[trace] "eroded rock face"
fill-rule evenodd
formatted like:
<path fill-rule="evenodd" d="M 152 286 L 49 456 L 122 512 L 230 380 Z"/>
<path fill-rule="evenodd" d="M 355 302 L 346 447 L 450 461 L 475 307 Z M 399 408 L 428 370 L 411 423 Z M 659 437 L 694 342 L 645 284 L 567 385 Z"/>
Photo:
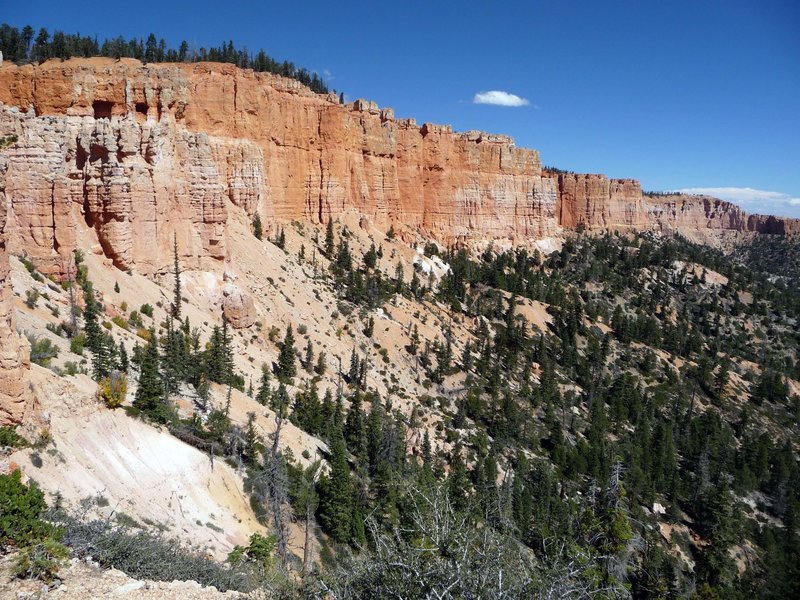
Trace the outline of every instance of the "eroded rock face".
<path fill-rule="evenodd" d="M 367 223 L 386 230 L 391 226 L 426 233 L 444 244 L 502 239 L 522 244 L 582 225 L 591 230 L 686 230 L 713 229 L 763 233 L 800 233 L 800 221 L 751 215 L 724 201 L 702 197 L 645 198 L 638 181 L 594 175 L 542 173 L 538 151 L 517 148 L 509 137 L 473 131 L 455 134 L 449 126 L 395 119 L 392 111 L 362 100 L 342 106 L 334 96 L 317 95 L 294 80 L 215 63 L 144 65 L 137 61 L 96 58 L 22 66 L 0 64 L 0 135 L 16 135 L 19 141 L 0 155 L 0 202 L 3 210 L 0 270 L 0 419 L 18 420 L 26 357 L 17 343 L 4 281 L 7 269 L 6 252 L 28 255 L 42 272 L 65 275 L 74 248 L 99 246 L 117 267 L 152 275 L 170 270 L 175 235 L 183 268 L 221 272 L 227 257 L 227 224 L 233 214 L 260 215 L 267 232 L 275 220 L 308 220 L 322 224 L 355 208 Z M 234 326 L 248 327 L 255 319 L 249 297 L 229 293 L 223 308 Z"/>
<path fill-rule="evenodd" d="M 5 236 L 7 224 L 6 199 L 2 187 L 0 187 L 0 425 L 20 424 L 29 408 L 26 371 L 29 367 L 28 351 L 25 345 L 21 344 L 16 331 L 14 313 L 10 297 L 9 267 Z M 0 162 L 0 177 L 4 166 Z"/>
<path fill-rule="evenodd" d="M 734 204 L 720 199 L 707 196 L 685 195 L 644 196 L 638 181 L 631 179 L 610 179 L 603 175 L 562 173 L 545 173 L 557 182 L 557 212 L 559 224 L 567 229 L 582 226 L 589 230 L 609 230 L 614 231 L 649 230 L 687 232 L 704 230 L 772 234 L 788 234 L 800 232 L 800 220 L 770 216 L 750 215 Z"/>
<path fill-rule="evenodd" d="M 42 117 L 3 106 L 0 110 L 0 132 L 17 134 L 18 142 L 0 158 L 5 166 L 5 175 L 2 180 L 9 207 L 9 245 L 13 252 L 28 254 L 44 273 L 62 273 L 79 237 L 93 229 L 106 255 L 121 269 L 152 273 L 166 268 L 171 252 L 173 232 L 177 234 L 179 248 L 188 265 L 199 268 L 205 259 L 220 260 L 225 257 L 224 228 L 227 217 L 224 190 L 207 134 L 188 132 L 168 120 L 139 122 L 132 115 L 99 119 L 78 116 Z"/>
<path fill-rule="evenodd" d="M 661 229 L 670 230 L 710 229 L 721 230 L 748 231 L 748 215 L 741 208 L 719 199 L 703 196 L 686 196 L 680 195 L 649 198 L 646 207 L 649 219 Z"/>
<path fill-rule="evenodd" d="M 0 130 L 19 134 L 22 143 L 7 157 L 13 248 L 26 250 L 47 273 L 57 271 L 88 225 L 118 267 L 148 273 L 166 269 L 173 230 L 189 267 L 225 258 L 226 199 L 252 216 L 258 211 L 267 228 L 274 218 L 325 221 L 355 207 L 380 229 L 394 224 L 422 229 L 445 243 L 463 239 L 501 238 L 520 240 L 556 234 L 556 182 L 542 177 L 538 152 L 516 148 L 510 138 L 478 132 L 453 133 L 450 127 L 395 120 L 393 113 L 364 100 L 341 106 L 334 97 L 316 95 L 296 81 L 219 64 L 145 65 L 133 60 L 78 59 L 20 67 L 7 65 L 0 69 L 0 102 L 4 103 Z"/>
<path fill-rule="evenodd" d="M 247 328 L 253 325 L 256 319 L 256 309 L 252 298 L 235 285 L 228 283 L 223 288 L 222 310 L 225 317 L 235 329 Z"/>
<path fill-rule="evenodd" d="M 588 229 L 638 229 L 647 227 L 641 187 L 638 181 L 631 179 L 610 179 L 604 175 L 578 174 L 557 174 L 559 204 L 558 205 L 559 222 L 564 227 L 573 228 L 582 225 Z"/>

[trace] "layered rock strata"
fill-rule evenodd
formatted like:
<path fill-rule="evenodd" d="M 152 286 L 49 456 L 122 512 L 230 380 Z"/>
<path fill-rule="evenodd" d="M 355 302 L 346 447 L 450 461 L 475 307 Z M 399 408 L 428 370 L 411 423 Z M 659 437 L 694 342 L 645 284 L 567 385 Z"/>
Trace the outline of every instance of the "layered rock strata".
<path fill-rule="evenodd" d="M 26 252 L 47 272 L 59 271 L 86 227 L 93 230 L 106 255 L 120 268 L 152 273 L 168 267 L 173 231 L 185 260 L 200 266 L 225 258 L 225 226 L 229 201 L 251 216 L 258 212 L 267 224 L 274 218 L 324 222 L 354 208 L 382 229 L 394 224 L 424 231 L 446 243 L 467 239 L 503 238 L 519 240 L 556 234 L 556 181 L 542 176 L 538 152 L 515 147 L 511 138 L 477 132 L 455 133 L 448 127 L 395 119 L 391 111 L 362 100 L 343 106 L 333 97 L 315 95 L 296 81 L 219 64 L 145 65 L 133 60 L 77 59 L 22 67 L 7 65 L 0 69 L 0 132 L 17 134 L 20 141 L 7 153 L 5 183 L 11 209 L 10 245 L 14 252 Z"/>
<path fill-rule="evenodd" d="M 674 194 L 662 195 L 644 195 L 638 181 L 631 179 L 611 179 L 602 174 L 544 173 L 557 181 L 557 212 L 559 224 L 567 229 L 581 226 L 589 230 L 649 230 L 685 232 L 706 230 L 766 234 L 791 234 L 800 233 L 800 220 L 763 215 L 751 215 L 732 203 L 708 196 Z"/>
<path fill-rule="evenodd" d="M 20 342 L 15 325 L 14 312 L 10 296 L 9 266 L 5 234 L 7 229 L 6 198 L 0 186 L 0 426 L 21 423 L 26 414 L 29 404 L 26 373 L 29 366 L 28 351 Z M 2 175 L 2 164 L 0 164 L 0 178 Z"/>

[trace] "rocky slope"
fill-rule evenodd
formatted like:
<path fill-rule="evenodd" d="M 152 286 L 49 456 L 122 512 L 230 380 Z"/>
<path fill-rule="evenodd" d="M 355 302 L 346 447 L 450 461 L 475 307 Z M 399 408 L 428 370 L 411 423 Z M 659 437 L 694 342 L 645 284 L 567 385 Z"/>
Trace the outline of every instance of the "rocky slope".
<path fill-rule="evenodd" d="M 234 590 L 224 593 L 213 587 L 204 587 L 193 581 L 185 581 L 163 582 L 134 579 L 115 569 L 105 570 L 94 564 L 74 559 L 60 569 L 58 581 L 48 585 L 39 581 L 14 579 L 10 574 L 10 561 L 7 557 L 0 564 L 0 593 L 9 598 L 37 598 L 48 596 L 62 600 L 84 600 L 88 598 L 126 598 L 130 600 L 220 600 L 244 597 Z"/>

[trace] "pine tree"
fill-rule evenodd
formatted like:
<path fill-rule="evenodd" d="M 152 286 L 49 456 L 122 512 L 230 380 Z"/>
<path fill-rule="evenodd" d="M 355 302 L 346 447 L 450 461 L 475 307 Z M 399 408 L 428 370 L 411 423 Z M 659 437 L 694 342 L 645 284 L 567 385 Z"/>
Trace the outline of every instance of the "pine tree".
<path fill-rule="evenodd" d="M 316 384 L 312 384 L 306 391 L 306 396 L 305 407 L 307 412 L 306 419 L 307 430 L 313 434 L 318 435 L 323 431 L 324 425 L 322 419 L 322 405 L 320 401 Z"/>
<path fill-rule="evenodd" d="M 422 449 L 422 469 L 421 478 L 422 482 L 429 485 L 433 483 L 433 459 L 432 446 L 428 430 L 426 428 L 423 440 Z"/>
<path fill-rule="evenodd" d="M 164 389 L 159 370 L 159 355 L 155 331 L 151 329 L 147 346 L 143 350 L 138 386 L 133 405 L 154 421 L 161 422 L 166 421 L 166 412 L 163 405 Z"/>
<path fill-rule="evenodd" d="M 281 346 L 278 361 L 278 375 L 281 381 L 287 382 L 296 376 L 296 358 L 294 344 L 294 339 L 292 326 L 288 325 L 285 336 Z"/>
<path fill-rule="evenodd" d="M 729 371 L 730 365 L 729 361 L 726 357 L 720 364 L 714 380 L 714 392 L 718 400 L 724 400 L 726 393 L 726 388 L 730 379 Z"/>
<path fill-rule="evenodd" d="M 266 364 L 262 365 L 259 389 L 255 398 L 260 404 L 266 406 L 269 402 L 271 395 L 269 370 Z"/>
<path fill-rule="evenodd" d="M 97 351 L 93 353 L 92 359 L 93 377 L 96 381 L 108 376 L 116 363 L 116 346 L 111 335 L 101 335 L 97 347 Z"/>
<path fill-rule="evenodd" d="M 466 508 L 468 501 L 470 485 L 468 473 L 461 454 L 462 446 L 458 441 L 453 448 L 450 464 L 450 470 L 447 481 L 449 494 L 454 507 L 458 510 L 462 510 Z"/>
<path fill-rule="evenodd" d="M 304 367 L 307 372 L 312 373 L 314 366 L 314 362 L 313 345 L 310 339 L 307 344 L 305 352 Z"/>
<path fill-rule="evenodd" d="M 355 387 L 358 387 L 359 382 L 360 378 L 360 360 L 357 354 L 355 346 L 353 348 L 351 354 L 350 361 L 350 365 L 348 373 L 348 379 L 349 383 Z"/>
<path fill-rule="evenodd" d="M 334 237 L 333 220 L 329 218 L 326 229 L 325 244 L 324 249 L 326 256 L 330 259 L 334 258 L 333 257 L 335 241 Z"/>
<path fill-rule="evenodd" d="M 223 371 L 222 375 L 223 379 L 219 382 L 229 384 L 234 380 L 234 369 L 233 350 L 229 330 L 228 321 L 223 313 L 223 323 L 221 333 L 221 341 L 222 345 L 221 352 L 222 367 Z"/>
<path fill-rule="evenodd" d="M 352 535 L 351 526 L 352 485 L 349 465 L 347 461 L 347 451 L 341 429 L 335 429 L 332 435 L 331 445 L 330 476 L 322 479 L 320 486 L 320 521 L 322 525 L 338 543 L 347 543 Z"/>
<path fill-rule="evenodd" d="M 398 261 L 395 270 L 395 293 L 402 293 L 403 289 L 404 277 L 404 271 L 403 267 L 402 262 Z"/>
<path fill-rule="evenodd" d="M 274 395 L 272 396 L 270 406 L 274 412 L 282 417 L 286 417 L 288 415 L 288 411 L 290 404 L 290 398 L 286 387 L 284 383 L 281 381 Z"/>
<path fill-rule="evenodd" d="M 180 322 L 181 314 L 182 295 L 181 286 L 181 281 L 180 276 L 181 274 L 178 253 L 177 238 L 177 234 L 173 233 L 173 248 L 174 270 L 174 296 L 172 308 L 172 317 Z"/>
<path fill-rule="evenodd" d="M 327 389 L 322 401 L 320 409 L 320 433 L 324 434 L 324 438 L 328 439 L 328 434 L 331 430 L 333 421 L 333 417 L 335 410 L 335 406 L 332 393 L 330 389 Z"/>
<path fill-rule="evenodd" d="M 205 371 L 210 381 L 222 382 L 224 370 L 224 362 L 222 348 L 222 337 L 219 325 L 214 325 L 205 355 Z"/>
<path fill-rule="evenodd" d="M 364 257 L 364 263 L 367 270 L 373 269 L 376 265 L 378 255 L 374 243 L 373 243 L 365 254 Z"/>
<path fill-rule="evenodd" d="M 364 334 L 367 338 L 371 338 L 373 336 L 375 323 L 374 319 L 371 315 L 368 319 L 364 329 Z"/>
<path fill-rule="evenodd" d="M 321 351 L 317 358 L 317 363 L 314 369 L 315 373 L 321 376 L 325 374 L 326 368 L 326 356 L 324 351 Z"/>
<path fill-rule="evenodd" d="M 254 214 L 252 222 L 253 235 L 259 240 L 261 240 L 263 236 L 263 227 L 259 211 Z"/>
<path fill-rule="evenodd" d="M 122 340 L 119 345 L 119 349 L 118 354 L 119 357 L 118 368 L 123 374 L 127 374 L 130 365 L 129 363 L 129 359 L 126 348 Z"/>
<path fill-rule="evenodd" d="M 356 391 L 351 398 L 351 402 L 345 423 L 344 434 L 348 449 L 356 456 L 361 458 L 365 455 L 366 449 L 366 432 L 364 415 L 362 407 L 362 401 L 360 392 Z"/>
<path fill-rule="evenodd" d="M 87 279 L 83 282 L 84 302 L 85 306 L 83 311 L 84 323 L 84 328 L 86 335 L 86 347 L 95 354 L 99 352 L 103 337 L 98 320 L 99 307 L 94 295 L 93 287 L 91 282 Z"/>
<path fill-rule="evenodd" d="M 374 474 L 377 468 L 383 443 L 384 413 L 379 394 L 375 393 L 372 399 L 372 404 L 370 413 L 367 418 L 366 433 L 366 439 L 367 453 L 372 474 Z"/>

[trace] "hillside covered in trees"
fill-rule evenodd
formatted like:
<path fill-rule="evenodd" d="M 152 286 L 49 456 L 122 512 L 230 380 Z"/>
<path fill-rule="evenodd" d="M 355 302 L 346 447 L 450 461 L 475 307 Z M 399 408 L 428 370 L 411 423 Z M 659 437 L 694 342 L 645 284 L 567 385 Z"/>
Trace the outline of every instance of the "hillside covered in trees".
<path fill-rule="evenodd" d="M 390 592 L 403 597 L 612 597 L 787 598 L 798 594 L 798 456 L 800 296 L 795 285 L 758 270 L 755 244 L 747 262 L 675 236 L 573 235 L 555 253 L 488 248 L 479 254 L 427 244 L 410 263 L 391 230 L 385 237 L 368 236 L 331 221 L 325 231 L 281 226 L 267 242 L 259 219 L 250 231 L 254 248 L 277 253 L 294 269 L 295 284 L 336 300 L 330 323 L 354 339 L 349 357 L 335 358 L 308 335 L 312 312 L 265 325 L 275 358 L 261 365 L 258 380 L 246 375 L 233 344 L 243 340 L 223 318 L 209 325 L 207 337 L 189 322 L 177 248 L 173 276 L 163 280 L 172 302 L 132 309 L 92 287 L 95 275 L 78 252 L 70 301 L 76 318 L 51 329 L 85 359 L 63 369 L 50 362 L 46 341 L 32 336 L 33 359 L 66 376 L 83 370 L 99 382 L 99 398 L 109 407 L 123 406 L 131 417 L 166 427 L 178 439 L 238 467 L 257 513 L 272 534 L 232 553 L 225 581 L 237 590 L 265 585 L 276 594 L 373 598 Z M 299 525 L 320 544 L 318 562 L 291 552 L 291 528 Z M 301 457 L 280 444 L 289 426 L 324 444 Z M 389 347 L 379 333 L 398 306 L 412 317 Z M 244 422 L 232 418 L 232 390 L 259 408 Z M 72 516 L 49 516 L 67 520 L 65 543 L 88 534 Z M 276 427 L 266 436 L 256 427 L 258 410 L 267 410 Z M 102 297 L 121 315 L 108 323 Z M 106 565 L 124 565 L 122 558 L 110 552 Z M 304 573 L 301 586 L 284 574 Z M 437 273 L 425 265 L 446 265 Z"/>

